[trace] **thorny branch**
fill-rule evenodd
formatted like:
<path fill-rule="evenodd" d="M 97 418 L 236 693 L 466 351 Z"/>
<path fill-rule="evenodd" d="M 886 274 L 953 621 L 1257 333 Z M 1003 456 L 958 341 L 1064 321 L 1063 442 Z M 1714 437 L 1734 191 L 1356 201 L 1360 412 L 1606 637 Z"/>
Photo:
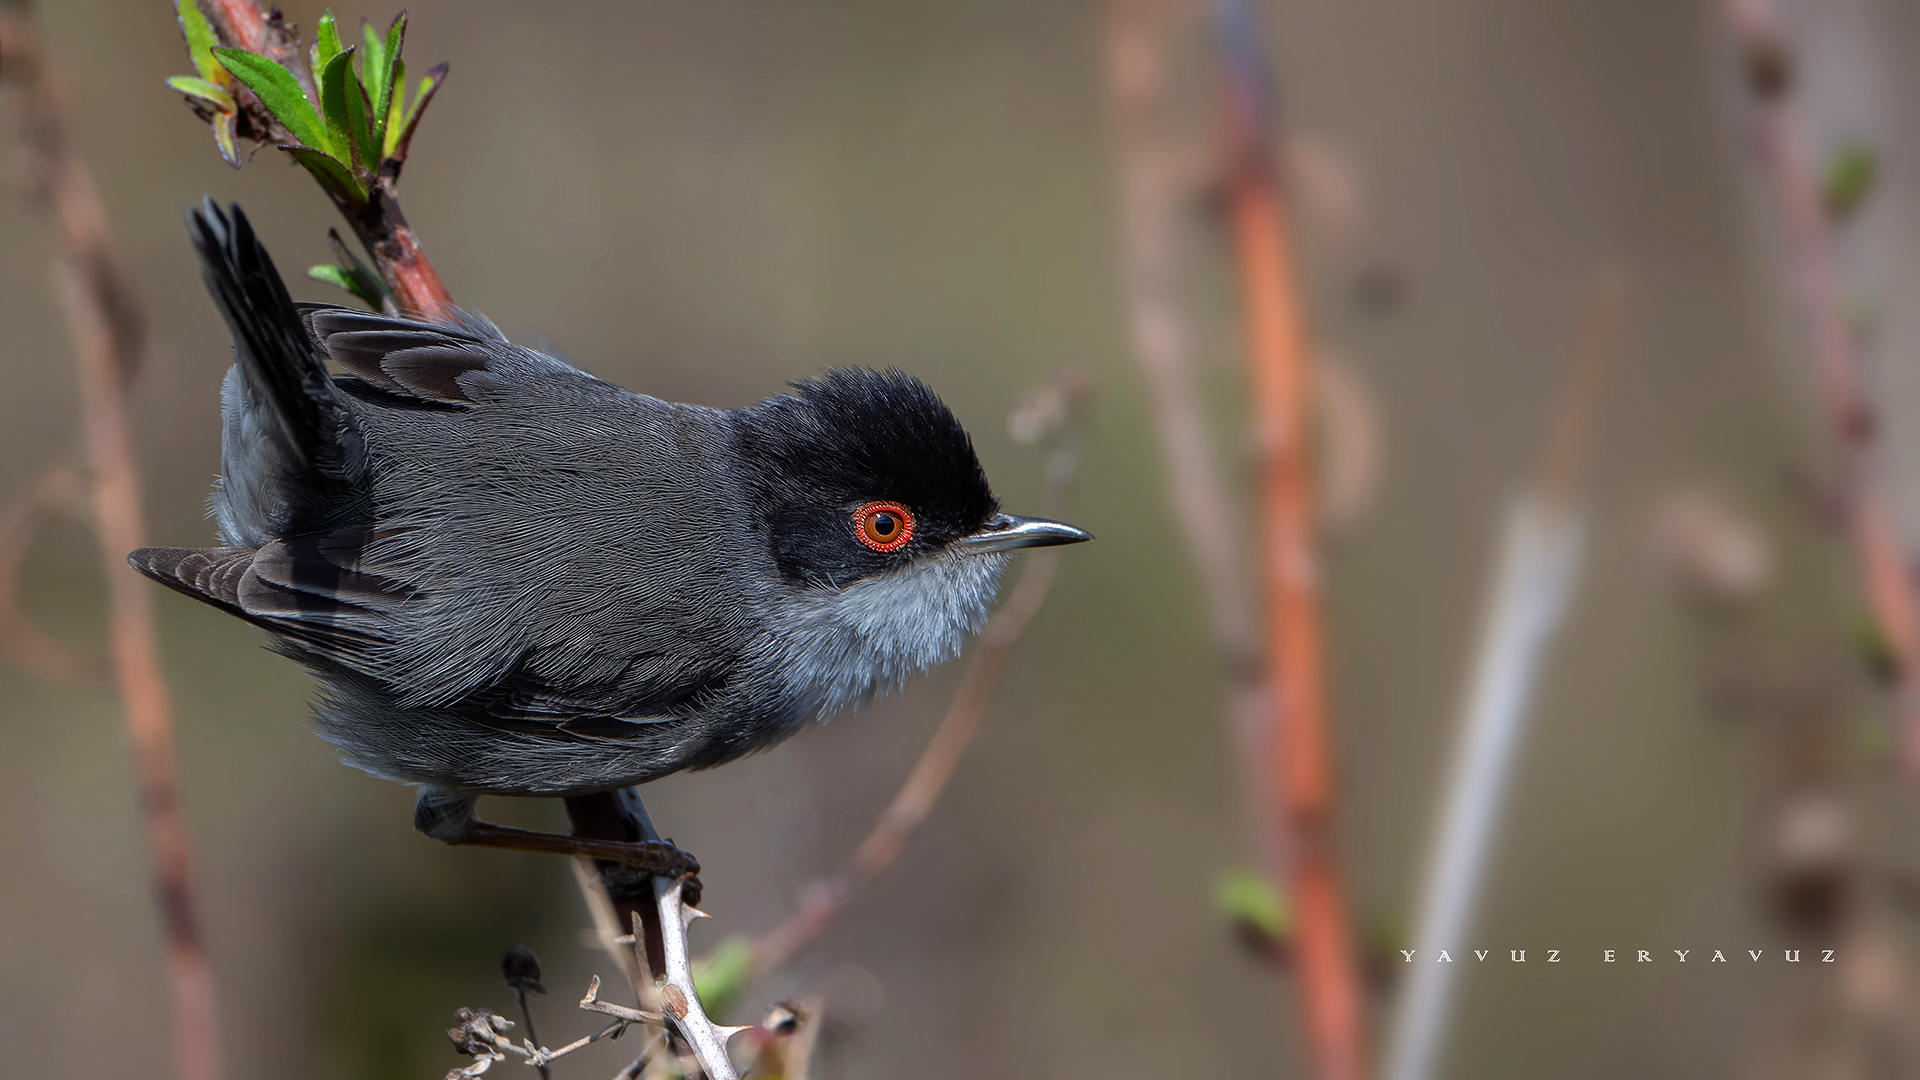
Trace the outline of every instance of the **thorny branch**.
<path fill-rule="evenodd" d="M 735 1080 L 736 1075 L 728 1055 L 727 1044 L 729 1037 L 747 1028 L 716 1026 L 705 1014 L 693 977 L 686 930 L 693 920 L 707 916 L 682 902 L 684 879 L 672 880 L 656 877 L 653 884 L 663 931 L 665 971 L 660 990 L 661 1007 L 676 1031 L 689 1045 L 709 1080 Z"/>
<path fill-rule="evenodd" d="M 1895 697 L 1902 761 L 1909 775 L 1920 780 L 1920 620 L 1912 583 L 1889 514 L 1876 463 L 1877 428 L 1862 377 L 1855 336 L 1848 323 L 1828 222 L 1808 163 L 1792 132 L 1790 53 L 1766 0 L 1723 0 L 1724 12 L 1741 50 L 1747 79 L 1758 109 L 1758 141 L 1788 240 L 1795 289 L 1841 470 L 1839 499 L 1865 592 L 1878 627 L 1894 660 Z"/>
<path fill-rule="evenodd" d="M 718 1027 L 707 1020 L 693 979 L 686 930 L 692 921 L 703 916 L 682 893 L 696 878 L 635 877 L 628 867 L 601 865 L 594 874 L 585 869 L 591 860 L 576 860 L 582 890 L 589 903 L 602 944 L 627 973 L 643 1011 L 671 1019 L 675 1031 L 692 1052 L 707 1080 L 736 1080 L 726 1046 L 729 1036 L 743 1029 Z M 632 831 L 625 839 L 660 840 L 634 788 L 611 794 L 611 799 L 579 803 L 590 808 L 611 808 L 619 825 Z M 576 813 L 576 800 L 568 800 L 579 833 L 586 826 L 605 830 L 607 822 L 593 823 Z M 631 933 L 617 936 L 618 916 L 625 915 Z M 640 904 L 640 895 L 651 895 L 652 904 Z"/>
<path fill-rule="evenodd" d="M 682 940 L 682 947 L 667 960 L 671 974 L 657 987 L 648 979 L 639 1009 L 600 999 L 601 980 L 595 975 L 577 1008 L 611 1018 L 611 1022 L 589 1034 L 557 1048 L 546 1048 L 533 1036 L 532 1015 L 522 1001 L 527 1034 L 516 1043 L 508 1034 L 516 1025 L 485 1009 L 463 1008 L 456 1011 L 458 1024 L 446 1033 L 457 1051 L 474 1059 L 471 1065 L 448 1072 L 446 1080 L 478 1076 L 511 1055 L 547 1074 L 552 1063 L 602 1039 L 618 1039 L 630 1026 L 639 1025 L 648 1033 L 639 1056 L 616 1076 L 616 1080 L 663 1080 L 667 1077 L 700 1077 L 706 1080 L 734 1080 L 735 1074 L 724 1046 L 732 1035 L 751 1032 L 747 1072 L 752 1076 L 804 1080 L 822 1017 L 819 999 L 776 1005 L 758 1027 L 714 1027 L 701 1014 L 698 1000 L 680 988 L 691 987 L 691 966 L 684 948 L 684 935 L 668 934 L 667 941 Z M 538 961 L 529 950 L 518 946 L 502 962 L 517 997 L 528 984 L 538 988 Z M 663 916 L 683 925 L 699 915 L 680 902 L 680 882 L 660 882 L 656 887 Z M 640 952 L 633 936 L 620 939 L 631 955 Z M 694 1050 L 691 1058 L 682 1054 L 683 1046 Z M 637 954 L 626 958 L 639 964 Z"/>
<path fill-rule="evenodd" d="M 833 875 L 807 888 L 800 909 L 752 944 L 751 970 L 756 976 L 772 972 L 823 934 L 856 895 L 888 867 L 933 808 L 975 734 L 998 685 L 1012 651 L 1050 592 L 1057 570 L 1057 553 L 1050 548 L 1032 552 L 1021 578 L 980 637 L 959 688 L 938 728 L 899 790 L 858 848 Z M 1079 372 L 1067 371 L 1036 393 L 1014 416 L 1015 435 L 1027 441 L 1047 440 L 1053 444 L 1045 469 L 1048 513 L 1061 514 L 1071 490 L 1077 468 L 1076 419 L 1091 397 L 1091 386 Z"/>
<path fill-rule="evenodd" d="M 456 1011 L 457 1025 L 446 1032 L 457 1051 L 474 1059 L 471 1065 L 448 1072 L 446 1080 L 475 1077 L 488 1072 L 494 1063 L 513 1057 L 544 1072 L 553 1063 L 604 1039 L 617 1039 L 636 1024 L 648 1034 L 638 1055 L 614 1079 L 699 1076 L 697 1063 L 681 1057 L 665 1029 L 673 1014 L 649 1009 L 628 1007 L 600 999 L 601 980 L 595 976 L 576 1008 L 613 1019 L 594 1032 L 554 1049 L 545 1047 L 529 1036 L 516 1041 L 509 1034 L 516 1025 L 487 1009 L 463 1008 Z M 818 999 L 775 1006 L 759 1026 L 716 1030 L 728 1034 L 753 1032 L 749 1075 L 804 1080 L 822 1021 Z"/>

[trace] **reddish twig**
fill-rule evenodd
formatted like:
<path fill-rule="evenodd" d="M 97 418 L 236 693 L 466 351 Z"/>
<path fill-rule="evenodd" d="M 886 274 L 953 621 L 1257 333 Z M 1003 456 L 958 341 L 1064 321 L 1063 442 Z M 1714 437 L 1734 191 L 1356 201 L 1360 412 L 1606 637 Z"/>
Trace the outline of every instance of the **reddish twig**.
<path fill-rule="evenodd" d="M 1841 463 L 1840 504 L 1865 594 L 1895 665 L 1895 697 L 1903 763 L 1909 774 L 1920 780 L 1920 621 L 1912 585 L 1876 470 L 1877 429 L 1862 378 L 1855 337 L 1847 322 L 1827 217 L 1811 168 L 1792 133 L 1790 54 L 1766 0 L 1723 0 L 1725 13 L 1740 48 L 1746 76 L 1758 106 L 1758 146 L 1769 173 L 1789 248 L 1795 288 L 1828 423 Z"/>
<path fill-rule="evenodd" d="M 752 943 L 751 971 L 759 976 L 778 968 L 807 945 L 821 937 L 850 901 L 890 865 L 936 804 L 978 728 L 1016 644 L 1046 600 L 1058 570 L 1058 553 L 1051 548 L 1034 551 L 1014 588 L 981 635 L 955 695 L 934 734 L 896 794 L 857 849 L 835 873 L 806 889 L 800 910 Z M 1046 471 L 1049 489 L 1048 513 L 1061 513 L 1073 481 L 1078 452 L 1069 429 L 1051 455 Z M 1060 394 L 1064 404 L 1062 423 L 1070 428 L 1091 391 L 1078 374 L 1069 371 L 1048 391 Z"/>
<path fill-rule="evenodd" d="M 1287 846 L 1287 877 L 1297 930 L 1295 940 L 1307 1014 L 1307 1033 L 1321 1078 L 1350 1078 L 1364 1075 L 1363 1008 L 1333 830 L 1334 790 L 1330 725 L 1324 681 L 1324 652 L 1305 427 L 1309 369 L 1293 271 L 1287 249 L 1287 224 L 1283 205 L 1265 169 L 1242 168 L 1230 188 L 1230 219 L 1245 304 L 1250 370 L 1259 443 L 1265 583 L 1269 625 L 1268 664 L 1273 684 L 1269 757 L 1276 807 Z"/>
<path fill-rule="evenodd" d="M 446 321 L 453 307 L 453 300 L 401 210 L 397 196 L 398 173 L 383 171 L 377 176 L 364 206 L 349 206 L 329 191 L 335 205 L 372 258 L 401 312 L 420 318 Z M 277 9 L 266 11 L 254 0 L 197 0 L 222 44 L 264 54 L 291 70 L 313 97 L 307 61 L 294 29 L 286 25 Z M 235 92 L 241 113 L 240 131 L 244 135 L 283 146 L 296 141 L 245 86 L 236 86 Z"/>
<path fill-rule="evenodd" d="M 1201 573 L 1216 641 L 1229 669 L 1229 715 L 1257 825 L 1254 835 L 1292 900 L 1306 1033 L 1318 1076 L 1346 1078 L 1365 1075 L 1363 1005 L 1332 830 L 1333 793 L 1306 431 L 1310 368 L 1287 240 L 1285 207 L 1271 173 L 1258 109 L 1244 69 L 1230 103 L 1232 155 L 1225 202 L 1243 293 L 1261 472 L 1262 589 L 1233 539 L 1238 522 L 1205 437 L 1205 423 L 1194 395 L 1185 328 L 1178 311 L 1172 249 L 1177 216 L 1191 199 L 1178 154 L 1154 131 L 1153 106 L 1167 95 L 1152 5 L 1142 0 L 1115 0 L 1108 30 L 1108 78 L 1120 157 L 1124 262 L 1135 350 L 1149 387 L 1178 518 Z M 1268 625 L 1264 641 L 1249 601 L 1264 595 Z"/>
<path fill-rule="evenodd" d="M 1327 696 L 1308 431 L 1312 367 L 1291 244 L 1288 209 L 1274 174 L 1265 132 L 1264 81 L 1254 37 L 1246 26 L 1227 26 L 1232 60 L 1225 99 L 1230 157 L 1225 197 L 1227 221 L 1242 293 L 1248 367 L 1258 453 L 1263 583 L 1267 628 L 1267 667 L 1272 686 L 1268 754 L 1274 808 L 1287 851 L 1285 872 L 1293 913 L 1306 1036 L 1317 1075 L 1325 1080 L 1353 1080 L 1366 1074 L 1364 1005 L 1337 851 L 1332 736 Z"/>
<path fill-rule="evenodd" d="M 54 86 L 32 25 L 19 7 L 0 8 L 0 74 L 12 90 L 39 195 L 53 212 L 62 249 L 55 266 L 55 284 L 74 344 L 93 515 L 107 586 L 110 653 L 134 760 L 140 807 L 154 859 L 181 1075 L 189 1080 L 218 1080 L 221 1070 L 211 973 L 191 902 L 187 829 L 178 798 L 170 700 L 160 666 L 147 589 L 125 562 L 126 553 L 142 545 L 144 530 L 126 394 L 140 348 L 139 321 L 114 252 L 104 210 L 88 170 L 70 149 L 64 104 Z"/>

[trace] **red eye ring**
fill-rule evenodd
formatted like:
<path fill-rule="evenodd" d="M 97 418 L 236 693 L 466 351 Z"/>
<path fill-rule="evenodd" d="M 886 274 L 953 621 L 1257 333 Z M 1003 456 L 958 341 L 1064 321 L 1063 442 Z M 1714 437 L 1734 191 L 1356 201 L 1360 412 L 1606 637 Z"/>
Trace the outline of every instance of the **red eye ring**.
<path fill-rule="evenodd" d="M 897 502 L 877 500 L 865 503 L 852 512 L 855 539 L 867 547 L 878 552 L 892 552 L 904 547 L 912 538 L 915 522 L 913 513 Z"/>

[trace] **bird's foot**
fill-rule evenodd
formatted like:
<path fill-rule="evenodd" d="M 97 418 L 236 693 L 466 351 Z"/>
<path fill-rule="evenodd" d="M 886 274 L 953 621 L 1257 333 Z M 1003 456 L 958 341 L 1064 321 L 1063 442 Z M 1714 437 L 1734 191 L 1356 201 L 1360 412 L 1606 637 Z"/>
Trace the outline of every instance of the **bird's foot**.
<path fill-rule="evenodd" d="M 569 855 L 578 855 L 620 863 L 661 877 L 678 878 L 699 873 L 700 864 L 692 854 L 667 841 L 611 841 L 532 831 L 475 820 L 459 838 L 445 840 L 450 844 L 483 846 Z"/>
<path fill-rule="evenodd" d="M 520 829 L 486 822 L 477 816 L 475 798 L 432 788 L 423 788 L 415 809 L 415 825 L 419 831 L 452 845 L 470 845 L 590 857 L 631 867 L 657 877 L 683 878 L 698 874 L 701 865 L 692 854 L 665 840 L 620 841 L 580 837 Z"/>

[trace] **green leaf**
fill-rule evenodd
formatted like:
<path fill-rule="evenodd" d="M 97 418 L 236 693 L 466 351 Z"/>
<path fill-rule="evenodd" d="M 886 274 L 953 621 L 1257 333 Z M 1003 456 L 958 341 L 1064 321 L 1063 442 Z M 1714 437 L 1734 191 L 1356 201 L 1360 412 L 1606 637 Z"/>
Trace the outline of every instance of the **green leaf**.
<path fill-rule="evenodd" d="M 383 310 L 383 300 L 386 294 L 384 284 L 354 258 L 352 266 L 333 264 L 321 264 L 308 268 L 307 275 L 312 279 L 328 283 L 350 293 L 375 311 Z"/>
<path fill-rule="evenodd" d="M 693 963 L 692 973 L 696 991 L 706 1011 L 713 1016 L 724 1017 L 747 982 L 752 966 L 752 941 L 744 935 L 735 935 L 727 938 L 709 954 Z"/>
<path fill-rule="evenodd" d="M 310 67 L 318 84 L 322 73 L 345 48 L 338 31 L 336 21 L 330 9 L 320 18 L 316 28 L 316 36 L 310 51 Z"/>
<path fill-rule="evenodd" d="M 404 162 L 412 139 L 422 115 L 433 96 L 444 82 L 450 69 L 448 64 L 441 63 L 430 70 L 423 78 L 412 104 L 407 111 L 404 126 L 393 153 L 388 156 Z"/>
<path fill-rule="evenodd" d="M 356 209 L 364 205 L 367 197 L 366 189 L 345 165 L 323 151 L 299 146 L 282 146 L 284 150 L 311 173 L 332 195 Z"/>
<path fill-rule="evenodd" d="M 307 276 L 311 279 L 334 285 L 344 291 L 357 294 L 352 280 L 348 271 L 341 267 L 333 264 L 317 264 L 307 268 Z"/>
<path fill-rule="evenodd" d="M 374 31 L 371 24 L 363 18 L 360 25 L 362 41 L 361 46 L 361 79 L 377 125 L 384 117 L 384 112 L 379 106 L 383 85 L 388 74 L 388 69 L 384 38 Z"/>
<path fill-rule="evenodd" d="M 1216 907 L 1230 919 L 1248 924 L 1272 940 L 1283 941 L 1291 932 L 1291 919 L 1284 900 L 1264 875 L 1248 868 L 1233 868 L 1222 873 L 1215 883 L 1214 898 Z"/>
<path fill-rule="evenodd" d="M 237 169 L 243 163 L 237 148 L 236 132 L 237 108 L 233 96 L 221 86 L 208 80 L 189 76 L 174 76 L 165 81 L 169 87 L 192 98 L 205 102 L 213 107 L 209 125 L 222 159 Z"/>
<path fill-rule="evenodd" d="M 176 16 L 195 68 L 204 79 L 223 86 L 230 86 L 232 77 L 213 55 L 213 49 L 219 45 L 216 34 L 195 0 L 176 0 Z"/>
<path fill-rule="evenodd" d="M 376 169 L 378 165 L 372 148 L 365 97 L 352 65 L 354 49 L 348 48 L 333 58 L 326 68 L 321 83 L 321 94 L 329 134 L 333 137 L 334 157 L 339 160 L 361 168 Z"/>
<path fill-rule="evenodd" d="M 389 81 L 389 102 L 383 129 L 382 161 L 393 157 L 404 129 L 403 118 L 406 81 L 405 77 L 406 67 L 404 59 L 395 57 Z"/>
<path fill-rule="evenodd" d="M 243 162 L 237 150 L 236 139 L 236 127 L 237 113 L 232 110 L 216 113 L 211 122 L 213 134 L 222 157 L 231 167 L 240 168 Z"/>
<path fill-rule="evenodd" d="M 240 49 L 218 48 L 212 52 L 230 72 L 258 96 L 262 103 L 299 143 L 311 149 L 325 152 L 330 146 L 325 127 L 291 72 L 272 59 Z"/>
<path fill-rule="evenodd" d="M 205 79 L 189 76 L 173 76 L 166 80 L 167 86 L 188 96 L 204 100 L 222 111 L 231 112 L 235 109 L 234 99 L 228 91 L 217 84 Z"/>
<path fill-rule="evenodd" d="M 353 284 L 350 290 L 376 310 L 390 310 L 391 293 L 385 281 L 347 246 L 336 229 L 329 228 L 328 233 L 329 245 L 334 256 L 336 265 L 342 269 Z"/>
<path fill-rule="evenodd" d="M 1857 211 L 1878 185 L 1879 160 L 1873 149 L 1854 144 L 1841 150 L 1829 161 L 1823 180 L 1823 197 L 1829 217 L 1844 221 Z"/>
<path fill-rule="evenodd" d="M 363 78 L 371 106 L 373 145 L 380 147 L 383 160 L 388 151 L 389 132 L 393 125 L 393 102 L 404 90 L 404 75 L 400 57 L 408 14 L 404 11 L 392 21 L 384 40 L 363 20 L 362 29 L 365 45 L 362 63 Z"/>

